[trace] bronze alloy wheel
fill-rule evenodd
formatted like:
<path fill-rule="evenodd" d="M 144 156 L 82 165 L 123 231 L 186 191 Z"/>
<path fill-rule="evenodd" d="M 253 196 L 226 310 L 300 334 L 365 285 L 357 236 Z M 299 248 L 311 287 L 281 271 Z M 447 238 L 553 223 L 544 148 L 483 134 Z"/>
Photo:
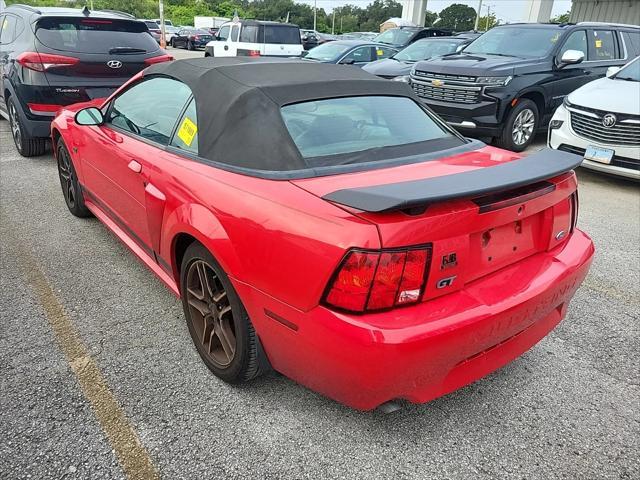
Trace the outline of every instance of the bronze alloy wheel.
<path fill-rule="evenodd" d="M 68 152 L 65 147 L 58 149 L 58 168 L 61 185 L 66 203 L 69 209 L 73 210 L 76 203 L 77 193 L 75 190 L 75 181 L 73 168 L 71 166 L 71 160 Z"/>
<path fill-rule="evenodd" d="M 189 317 L 203 353 L 217 368 L 224 368 L 231 364 L 235 357 L 237 346 L 235 326 L 232 308 L 225 288 L 211 266 L 203 260 L 197 259 L 189 265 L 186 277 L 186 300 L 189 312 Z"/>

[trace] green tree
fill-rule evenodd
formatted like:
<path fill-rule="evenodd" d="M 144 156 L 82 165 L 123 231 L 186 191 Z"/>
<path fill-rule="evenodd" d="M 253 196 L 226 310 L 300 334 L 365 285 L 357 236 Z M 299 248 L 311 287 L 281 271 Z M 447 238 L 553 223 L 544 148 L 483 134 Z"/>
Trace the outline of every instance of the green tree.
<path fill-rule="evenodd" d="M 466 5 L 460 4 L 453 4 L 442 10 L 439 15 L 440 19 L 437 27 L 448 28 L 458 31 L 464 31 L 473 29 L 475 23 L 476 13 L 475 9 Z"/>
<path fill-rule="evenodd" d="M 550 20 L 551 23 L 568 23 L 570 19 L 570 11 L 567 11 L 566 13 L 558 15 Z"/>
<path fill-rule="evenodd" d="M 499 20 L 497 18 L 494 14 L 490 14 L 487 18 L 487 16 L 483 16 L 479 18 L 478 27 L 479 30 L 486 31 L 490 29 L 499 24 Z"/>
<path fill-rule="evenodd" d="M 427 27 L 432 27 L 438 19 L 438 15 L 436 12 L 432 12 L 427 10 L 425 16 L 425 21 L 424 26 Z"/>

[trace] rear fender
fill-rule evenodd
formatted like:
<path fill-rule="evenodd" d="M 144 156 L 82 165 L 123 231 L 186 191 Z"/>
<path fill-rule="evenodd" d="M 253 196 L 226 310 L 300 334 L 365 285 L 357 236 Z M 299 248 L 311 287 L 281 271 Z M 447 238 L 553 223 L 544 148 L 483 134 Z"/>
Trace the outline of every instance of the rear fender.
<path fill-rule="evenodd" d="M 232 246 L 225 228 L 211 211 L 201 205 L 195 204 L 184 204 L 169 214 L 164 221 L 164 233 L 160 245 L 160 252 L 162 260 L 170 265 L 172 274 L 178 286 L 180 282 L 180 268 L 176 254 L 176 242 L 180 234 L 188 234 L 208 249 L 220 264 L 227 274 L 233 272 L 235 276 L 243 278 L 242 264 L 236 252 Z"/>

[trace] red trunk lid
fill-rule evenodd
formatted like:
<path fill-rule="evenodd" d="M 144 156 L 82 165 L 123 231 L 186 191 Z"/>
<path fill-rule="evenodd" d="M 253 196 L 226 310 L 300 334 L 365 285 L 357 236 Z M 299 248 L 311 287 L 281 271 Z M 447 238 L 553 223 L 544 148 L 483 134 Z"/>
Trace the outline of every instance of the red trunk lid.
<path fill-rule="evenodd" d="M 536 182 L 532 185 L 505 192 L 495 192 L 475 198 L 457 199 L 418 208 L 378 213 L 365 212 L 341 205 L 346 210 L 377 225 L 383 249 L 425 244 L 432 244 L 432 259 L 424 299 L 432 298 L 461 288 L 467 283 L 539 252 L 553 248 L 566 239 L 572 226 L 573 194 L 576 188 L 575 175 L 568 173 L 547 181 Z M 400 182 L 451 175 L 494 166 L 520 158 L 517 154 L 485 146 L 479 150 L 433 161 L 378 170 L 292 181 L 297 186 L 317 196 L 322 197 L 337 190 Z"/>

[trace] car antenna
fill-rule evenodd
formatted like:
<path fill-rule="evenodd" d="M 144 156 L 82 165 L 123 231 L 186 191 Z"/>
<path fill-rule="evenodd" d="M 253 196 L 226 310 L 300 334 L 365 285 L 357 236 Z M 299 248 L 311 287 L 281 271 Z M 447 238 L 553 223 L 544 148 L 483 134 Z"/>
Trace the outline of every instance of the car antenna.
<path fill-rule="evenodd" d="M 86 7 L 86 4 L 82 10 L 83 15 L 88 16 L 89 16 L 91 12 L 90 11 L 87 5 Z"/>

